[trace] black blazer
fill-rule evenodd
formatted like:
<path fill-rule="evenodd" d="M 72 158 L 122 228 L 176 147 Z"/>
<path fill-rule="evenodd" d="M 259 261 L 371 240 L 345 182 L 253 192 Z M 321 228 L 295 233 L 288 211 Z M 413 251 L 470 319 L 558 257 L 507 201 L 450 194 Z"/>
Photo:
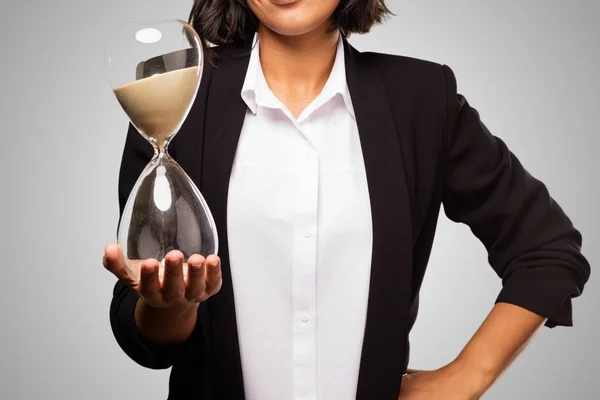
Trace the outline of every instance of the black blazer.
<path fill-rule="evenodd" d="M 358 52 L 344 40 L 347 80 L 355 111 L 366 170 L 372 211 L 373 247 L 367 318 L 357 391 L 358 400 L 396 400 L 409 357 L 409 334 L 417 315 L 420 288 L 427 265 L 441 204 L 450 220 L 467 224 L 489 251 L 489 263 L 503 281 L 503 287 L 496 301 L 515 304 L 548 318 L 547 326 L 572 326 L 571 299 L 581 294 L 590 273 L 589 264 L 580 252 L 582 238 L 562 209 L 550 196 L 544 184 L 530 175 L 501 139 L 492 135 L 481 122 L 478 114 L 457 91 L 455 77 L 447 66 L 399 56 Z M 219 50 L 221 59 L 216 69 L 206 66 L 197 97 L 189 116 L 170 146 L 170 152 L 200 189 L 213 213 L 219 234 L 223 279 L 222 291 L 199 306 L 198 324 L 185 344 L 155 345 L 141 338 L 134 321 L 135 294 L 119 282 L 115 286 L 110 315 L 113 332 L 121 348 L 140 365 L 155 369 L 171 368 L 169 400 L 236 400 L 244 398 L 244 392 L 227 244 L 226 204 L 229 178 L 246 107 L 240 95 L 249 59 L 249 48 L 228 45 Z M 126 141 L 120 173 L 119 196 L 121 211 L 137 178 L 152 156 L 151 146 L 130 126 Z"/>

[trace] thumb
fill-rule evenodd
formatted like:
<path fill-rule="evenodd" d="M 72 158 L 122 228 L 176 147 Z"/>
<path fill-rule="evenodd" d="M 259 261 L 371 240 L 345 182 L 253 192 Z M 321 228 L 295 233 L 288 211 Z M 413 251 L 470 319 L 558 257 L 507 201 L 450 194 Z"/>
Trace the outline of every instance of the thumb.
<path fill-rule="evenodd" d="M 111 243 L 106 245 L 104 249 L 103 264 L 105 268 L 117 277 L 117 278 L 125 283 L 131 283 L 132 279 L 126 271 L 124 267 L 124 258 L 121 250 L 119 245 L 115 243 Z"/>

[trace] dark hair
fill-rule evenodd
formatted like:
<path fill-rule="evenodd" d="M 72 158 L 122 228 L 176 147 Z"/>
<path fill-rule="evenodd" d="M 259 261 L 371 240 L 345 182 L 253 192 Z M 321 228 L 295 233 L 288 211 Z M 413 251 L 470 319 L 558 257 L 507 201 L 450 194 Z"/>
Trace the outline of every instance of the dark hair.
<path fill-rule="evenodd" d="M 244 45 L 250 45 L 258 26 L 258 20 L 249 7 L 246 0 L 195 0 L 188 20 L 202 39 L 205 50 L 205 56 L 208 62 L 214 65 L 216 61 L 216 55 L 214 51 L 209 45 L 222 45 L 228 43 L 233 43 Z M 341 0 L 333 15 L 333 29 L 339 29 L 344 38 L 353 33 L 367 33 L 374 25 L 382 22 L 386 16 L 392 14 L 385 4 L 385 0 Z"/>

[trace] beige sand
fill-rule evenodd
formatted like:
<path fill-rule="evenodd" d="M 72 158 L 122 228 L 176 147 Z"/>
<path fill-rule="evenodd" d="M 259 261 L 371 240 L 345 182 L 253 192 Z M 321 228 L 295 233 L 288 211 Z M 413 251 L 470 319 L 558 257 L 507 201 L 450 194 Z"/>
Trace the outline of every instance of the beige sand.
<path fill-rule="evenodd" d="M 184 119 L 196 92 L 199 78 L 198 73 L 198 67 L 191 67 L 156 75 L 130 83 L 114 90 L 118 100 L 134 124 L 142 134 L 155 140 L 158 147 L 162 147 L 165 141 L 179 129 Z"/>

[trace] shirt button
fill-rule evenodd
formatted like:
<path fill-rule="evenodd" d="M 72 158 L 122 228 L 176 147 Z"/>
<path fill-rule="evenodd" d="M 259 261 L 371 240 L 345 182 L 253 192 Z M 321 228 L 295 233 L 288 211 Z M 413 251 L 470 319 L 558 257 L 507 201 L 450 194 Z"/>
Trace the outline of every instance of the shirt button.
<path fill-rule="evenodd" d="M 305 323 L 309 321 L 310 317 L 309 319 L 309 314 L 307 312 L 303 312 L 301 317 L 301 321 Z"/>
<path fill-rule="evenodd" d="M 311 234 L 307 232 L 307 233 L 304 234 L 305 239 L 306 238 L 308 238 L 312 235 Z"/>

